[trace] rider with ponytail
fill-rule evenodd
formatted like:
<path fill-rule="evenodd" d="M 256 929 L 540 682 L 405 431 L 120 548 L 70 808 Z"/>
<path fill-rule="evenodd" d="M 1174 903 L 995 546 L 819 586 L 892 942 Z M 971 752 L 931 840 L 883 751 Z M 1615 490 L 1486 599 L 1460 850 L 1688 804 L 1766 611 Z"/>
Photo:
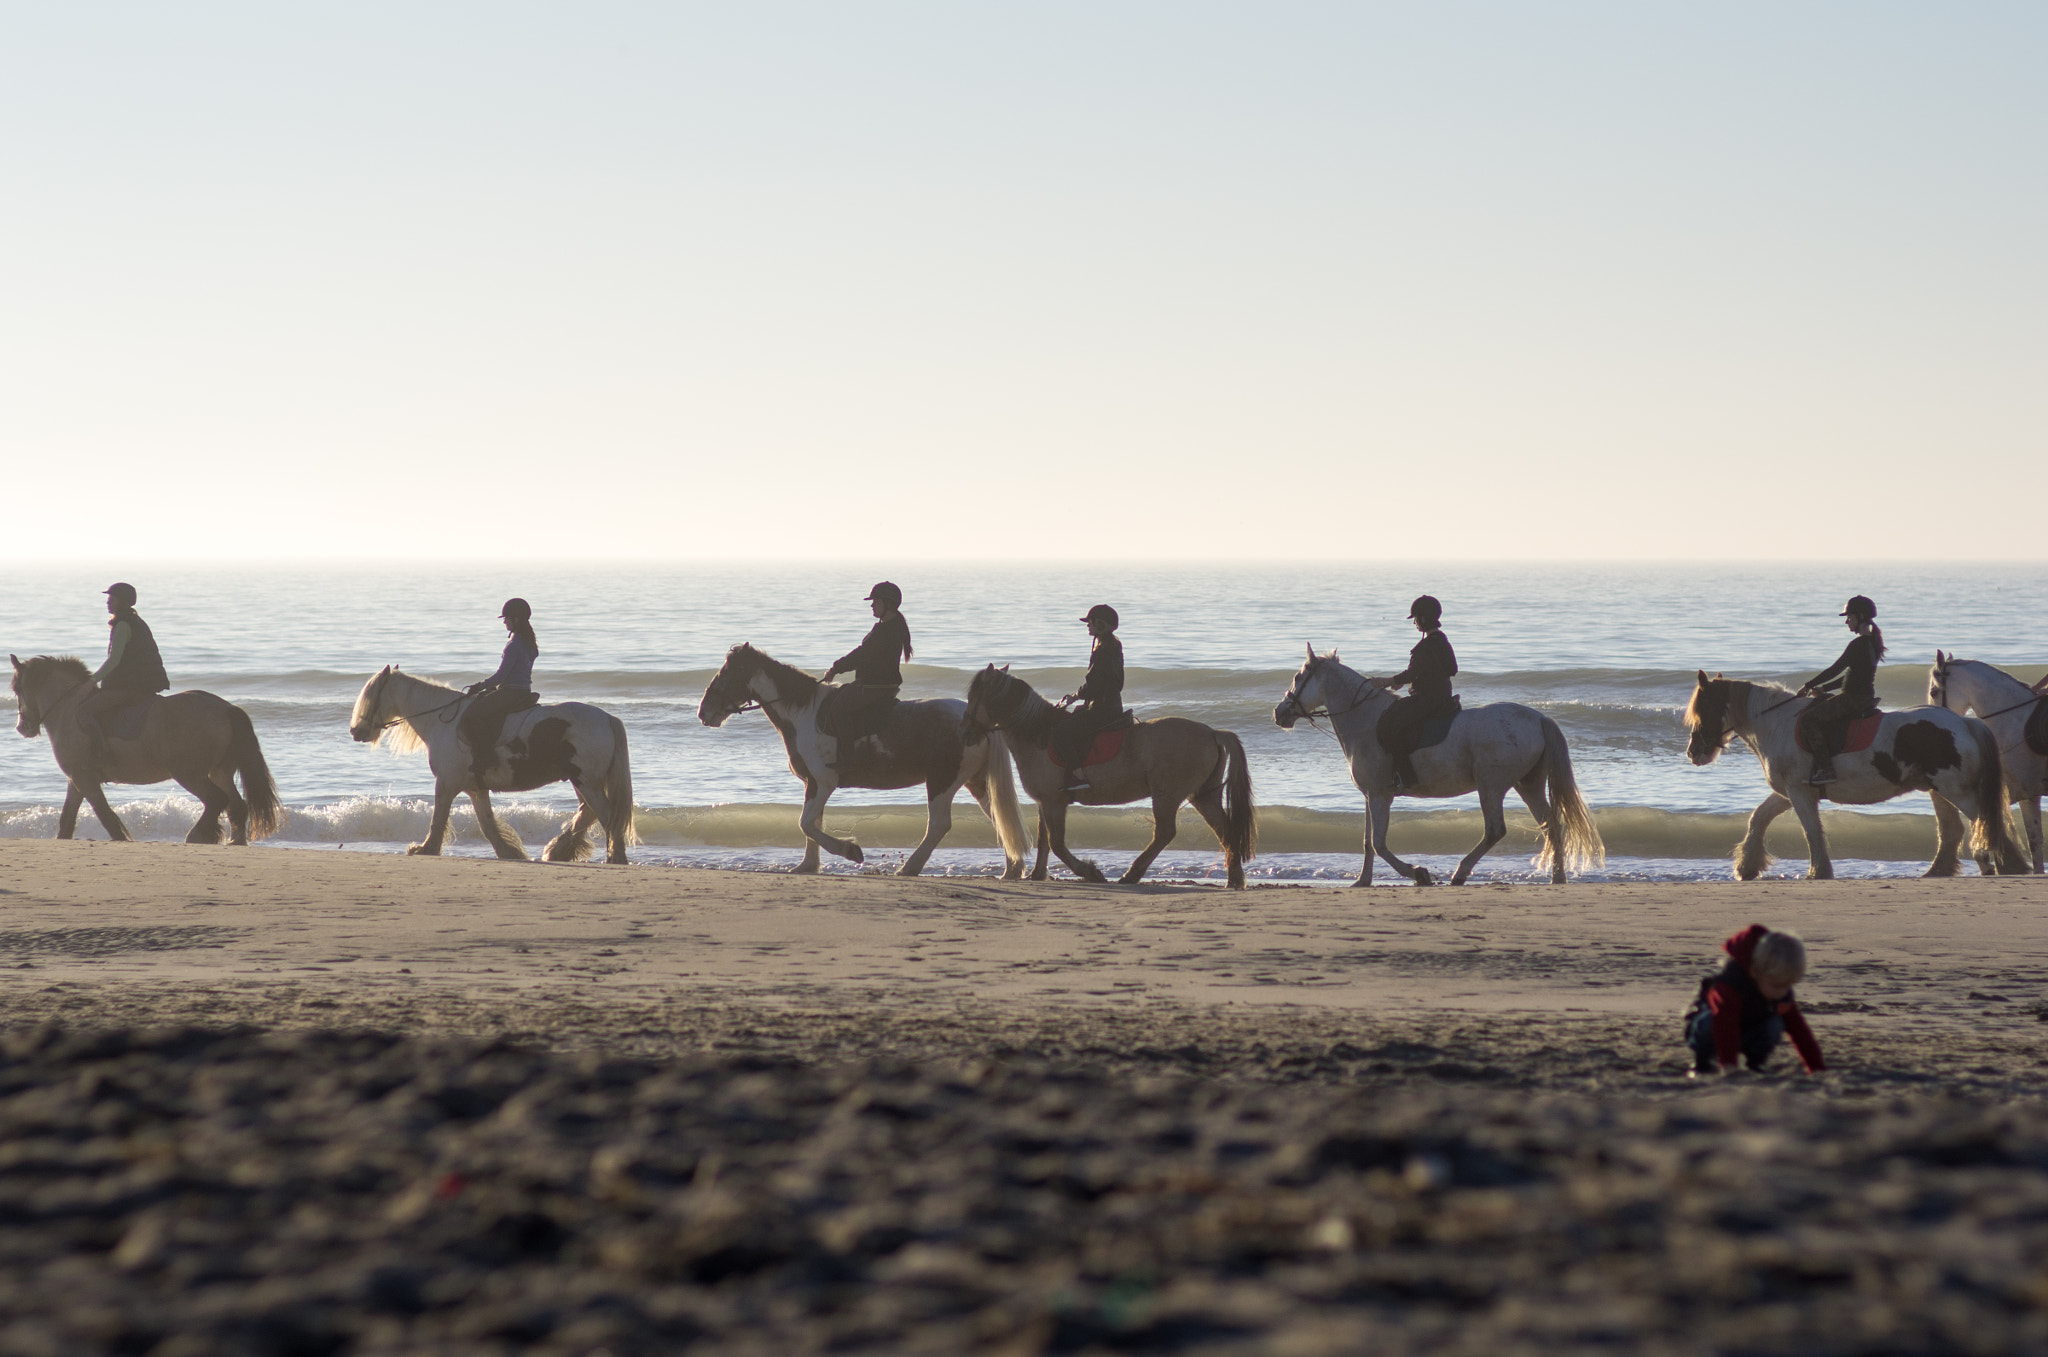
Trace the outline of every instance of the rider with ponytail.
<path fill-rule="evenodd" d="M 914 657 L 910 630 L 901 610 L 902 590 L 892 582 L 877 582 L 866 597 L 876 621 L 856 648 L 833 663 L 823 678 L 829 683 L 840 673 L 851 671 L 854 682 L 844 685 L 833 697 L 831 719 L 840 739 L 842 754 L 849 752 L 861 737 L 878 732 L 903 683 L 900 662 Z"/>
<path fill-rule="evenodd" d="M 1409 685 L 1409 695 L 1394 702 L 1381 717 L 1376 728 L 1377 738 L 1394 763 L 1396 791 L 1419 788 L 1421 782 L 1411 758 L 1421 741 L 1424 723 L 1433 717 L 1454 716 L 1461 710 L 1450 683 L 1458 671 L 1454 650 L 1441 627 L 1442 605 L 1436 597 L 1426 594 L 1415 598 L 1408 615 L 1423 638 L 1411 649 L 1409 667 L 1380 683 L 1385 689 Z"/>
<path fill-rule="evenodd" d="M 490 677 L 465 689 L 469 694 L 478 694 L 462 714 L 461 731 L 472 752 L 472 774 L 480 783 L 495 757 L 495 748 L 506 716 L 538 704 L 539 696 L 532 691 L 532 671 L 540 650 L 531 623 L 531 607 L 523 597 L 508 599 L 499 614 L 511 636 L 502 652 L 500 667 Z"/>
<path fill-rule="evenodd" d="M 1801 686 L 1800 695 L 1819 695 L 1804 713 L 1808 741 L 1815 746 L 1809 785 L 1822 786 L 1837 780 L 1832 757 L 1843 741 L 1848 725 L 1877 711 L 1879 704 L 1875 689 L 1876 670 L 1887 652 L 1881 630 L 1875 625 L 1876 606 L 1868 596 L 1858 595 L 1851 598 L 1840 615 L 1856 635 L 1834 663 Z"/>

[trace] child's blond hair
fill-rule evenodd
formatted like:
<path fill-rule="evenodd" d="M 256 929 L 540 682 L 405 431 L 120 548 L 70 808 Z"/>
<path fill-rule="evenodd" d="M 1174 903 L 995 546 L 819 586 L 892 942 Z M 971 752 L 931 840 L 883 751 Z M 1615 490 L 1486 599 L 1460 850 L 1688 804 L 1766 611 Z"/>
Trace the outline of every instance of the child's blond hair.
<path fill-rule="evenodd" d="M 1752 977 L 1789 986 L 1797 984 L 1806 974 L 1807 958 L 1803 941 L 1794 933 L 1769 929 L 1756 943 L 1749 966 Z"/>

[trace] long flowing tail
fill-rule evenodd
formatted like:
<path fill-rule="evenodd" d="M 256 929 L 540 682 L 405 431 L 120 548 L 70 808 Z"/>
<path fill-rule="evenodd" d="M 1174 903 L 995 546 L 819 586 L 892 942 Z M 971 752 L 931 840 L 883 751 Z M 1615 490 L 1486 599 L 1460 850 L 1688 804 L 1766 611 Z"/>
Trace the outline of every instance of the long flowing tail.
<path fill-rule="evenodd" d="M 628 846 L 639 844 L 635 823 L 635 810 L 628 741 L 624 724 L 616 716 L 608 716 L 614 742 L 613 756 L 605 780 L 605 795 L 613 810 L 618 828 L 617 832 Z M 608 836 L 614 832 L 612 826 L 606 826 Z"/>
<path fill-rule="evenodd" d="M 1002 732 L 994 731 L 987 736 L 986 773 L 990 815 L 996 827 L 1008 867 L 1021 866 L 1029 849 L 1029 840 L 1022 821 L 1011 756 Z"/>
<path fill-rule="evenodd" d="M 1546 832 L 1536 865 L 1548 868 L 1553 862 L 1553 841 L 1561 841 L 1566 867 L 1574 872 L 1605 864 L 1605 847 L 1594 818 L 1577 789 L 1569 748 L 1559 726 L 1549 717 L 1542 718 L 1545 745 L 1544 768 L 1554 821 L 1560 832 L 1557 836 Z"/>
<path fill-rule="evenodd" d="M 1257 817 L 1246 753 L 1239 737 L 1228 731 L 1216 731 L 1226 753 L 1227 767 L 1224 788 L 1224 811 L 1225 831 L 1222 837 L 1226 858 L 1226 870 L 1229 887 L 1240 889 L 1244 888 L 1244 866 L 1255 858 L 1257 841 Z"/>
<path fill-rule="evenodd" d="M 1996 737 L 1985 723 L 1972 718 L 1970 726 L 1978 751 L 1978 765 L 1972 788 L 1977 807 L 1970 848 L 1974 856 L 1991 855 L 2000 874 L 2026 875 L 2031 873 L 2031 857 L 2022 852 L 2010 831 L 2007 790 L 2001 754 Z"/>
<path fill-rule="evenodd" d="M 241 707 L 228 704 L 231 728 L 230 761 L 241 781 L 244 796 L 250 807 L 249 831 L 251 839 L 261 839 L 274 834 L 280 826 L 282 815 L 277 789 L 249 717 Z"/>

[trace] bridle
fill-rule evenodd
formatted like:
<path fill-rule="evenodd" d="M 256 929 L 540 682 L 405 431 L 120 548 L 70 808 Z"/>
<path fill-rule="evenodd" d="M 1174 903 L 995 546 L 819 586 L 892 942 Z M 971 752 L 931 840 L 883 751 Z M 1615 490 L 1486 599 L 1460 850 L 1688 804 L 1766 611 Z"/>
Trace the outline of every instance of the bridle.
<path fill-rule="evenodd" d="M 1317 665 L 1323 664 L 1323 657 L 1318 656 L 1291 685 L 1282 701 L 1294 704 L 1299 719 L 1306 720 L 1314 729 L 1324 729 L 1316 723 L 1319 716 L 1333 720 L 1361 708 L 1380 687 L 1371 676 L 1361 674 L 1343 709 L 1333 709 L 1327 702 L 1320 709 L 1311 709 L 1302 701 L 1298 690 L 1302 681 L 1315 673 Z"/>
<path fill-rule="evenodd" d="M 968 713 L 962 716 L 961 732 L 964 742 L 977 744 L 991 732 L 1013 719 L 1022 709 L 1030 693 L 1030 687 L 1026 682 L 1002 670 L 991 670 L 1013 686 L 1010 690 L 1013 699 L 1006 702 L 1006 710 L 997 711 L 993 702 L 987 703 L 991 725 L 984 725 L 973 718 L 974 702 L 970 699 Z"/>
<path fill-rule="evenodd" d="M 468 699 L 473 695 L 465 692 L 458 694 L 445 703 L 414 713 L 400 713 L 384 720 L 377 725 L 376 730 L 379 734 L 401 724 L 446 710 Z M 370 703 L 373 710 L 380 704 L 394 669 L 388 669 L 380 675 Z M 453 716 L 441 717 L 441 724 L 450 724 L 457 718 Z"/>
<path fill-rule="evenodd" d="M 2036 705 L 2044 699 L 2043 695 L 2032 693 L 2030 689 L 2029 696 L 2017 703 L 1997 711 L 1981 715 L 1975 719 L 1987 721 L 1994 718 Z M 1945 710 L 1950 710 L 1948 699 L 1948 667 L 1945 665 L 1937 667 L 1935 679 L 1940 691 L 1940 705 Z"/>

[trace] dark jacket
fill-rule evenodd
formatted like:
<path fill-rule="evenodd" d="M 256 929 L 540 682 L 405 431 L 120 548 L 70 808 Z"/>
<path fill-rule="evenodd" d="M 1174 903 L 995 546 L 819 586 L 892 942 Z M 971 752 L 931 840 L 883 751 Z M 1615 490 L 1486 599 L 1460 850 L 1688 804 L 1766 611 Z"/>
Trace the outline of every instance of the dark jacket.
<path fill-rule="evenodd" d="M 1114 635 L 1097 638 L 1090 655 L 1086 676 L 1076 696 L 1088 705 L 1120 712 L 1122 708 L 1122 693 L 1125 683 L 1123 649 L 1120 640 Z"/>
<path fill-rule="evenodd" d="M 1395 687 L 1410 684 L 1412 696 L 1427 703 L 1446 702 L 1452 695 L 1450 680 L 1458 671 L 1455 655 L 1446 635 L 1441 629 L 1432 629 L 1411 650 L 1409 667 L 1386 681 L 1386 686 Z"/>
<path fill-rule="evenodd" d="M 1748 970 L 1758 943 L 1769 929 L 1754 923 L 1723 942 L 1723 950 L 1730 958 L 1721 971 L 1703 979 L 1692 1011 L 1704 1010 L 1712 1012 L 1716 1059 L 1721 1066 L 1732 1067 L 1740 1062 L 1747 1037 L 1775 1017 L 1780 1018 L 1806 1069 L 1812 1073 L 1826 1068 L 1817 1041 L 1800 1011 L 1791 990 L 1776 1002 L 1765 997 Z"/>
<path fill-rule="evenodd" d="M 1834 688 L 1836 684 L 1827 682 L 1840 674 L 1839 690 L 1842 697 L 1864 699 L 1874 704 L 1876 697 L 1874 683 L 1878 662 L 1874 639 L 1868 636 L 1858 635 L 1851 640 L 1838 659 L 1810 681 L 1810 685 L 1818 689 Z"/>
<path fill-rule="evenodd" d="M 530 692 L 532 687 L 532 671 L 538 656 L 538 648 L 516 634 L 509 639 L 502 652 L 500 667 L 480 685 L 479 691 L 502 690 L 517 692 Z"/>
<path fill-rule="evenodd" d="M 147 623 L 131 609 L 109 620 L 110 629 L 125 621 L 130 629 L 128 640 L 117 667 L 105 675 L 101 682 L 103 690 L 151 693 L 164 691 L 171 687 L 157 644 Z"/>
<path fill-rule="evenodd" d="M 908 627 L 902 613 L 896 612 L 876 622 L 856 649 L 834 663 L 833 670 L 840 672 L 852 671 L 856 682 L 863 685 L 881 687 L 902 687 L 900 661 L 908 643 Z"/>

